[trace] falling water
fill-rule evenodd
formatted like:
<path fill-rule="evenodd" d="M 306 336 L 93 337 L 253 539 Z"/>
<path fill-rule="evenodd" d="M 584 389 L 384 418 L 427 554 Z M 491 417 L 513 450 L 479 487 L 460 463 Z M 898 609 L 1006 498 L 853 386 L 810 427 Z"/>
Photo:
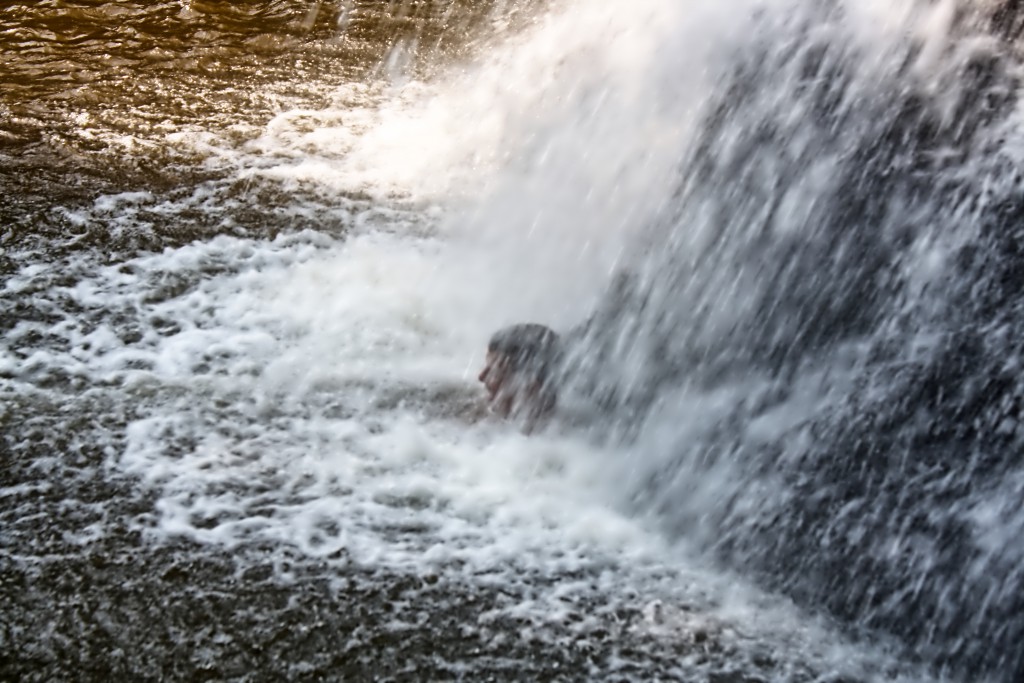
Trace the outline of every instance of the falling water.
<path fill-rule="evenodd" d="M 959 672 L 981 670 L 1015 681 L 1024 666 L 1020 591 L 1022 579 L 1021 378 L 1020 258 L 1022 131 L 1018 102 L 1019 68 L 1012 45 L 985 31 L 949 2 L 912 7 L 887 28 L 893 10 L 831 4 L 767 8 L 752 12 L 741 44 L 725 62 L 672 172 L 672 192 L 630 245 L 621 273 L 587 325 L 567 374 L 580 400 L 609 417 L 612 437 L 625 444 L 630 504 L 688 545 L 864 632 L 895 633 L 915 656 Z"/>
<path fill-rule="evenodd" d="M 1020 602 L 1024 480 L 1019 469 L 1018 229 L 1022 188 L 1015 3 L 752 0 L 629 3 L 270 1 L 238 6 L 171 0 L 153 3 L 15 3 L 0 12 L 0 329 L 0 676 L 24 679 L 586 679 L 748 681 L 1016 680 L 1024 667 Z M 475 378 L 491 330 L 524 319 L 559 329 L 567 345 L 556 421 L 530 438 L 485 413 Z"/>

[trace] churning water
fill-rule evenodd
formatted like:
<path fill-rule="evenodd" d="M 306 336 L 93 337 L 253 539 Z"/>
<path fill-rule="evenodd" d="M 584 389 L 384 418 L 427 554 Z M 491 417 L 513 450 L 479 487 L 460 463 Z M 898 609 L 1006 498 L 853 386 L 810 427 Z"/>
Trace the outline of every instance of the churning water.
<path fill-rule="evenodd" d="M 571 679 L 738 681 L 1016 680 L 1024 670 L 1021 408 L 1022 155 L 1013 5 L 775 0 L 504 3 L 259 2 L 237 7 L 186 0 L 154 3 L 12 3 L 2 11 L 0 402 L 4 462 L 0 488 L 0 672 L 18 679 Z M 490 331 L 523 319 L 577 332 L 562 376 L 561 421 L 532 437 L 485 414 L 476 376 Z"/>

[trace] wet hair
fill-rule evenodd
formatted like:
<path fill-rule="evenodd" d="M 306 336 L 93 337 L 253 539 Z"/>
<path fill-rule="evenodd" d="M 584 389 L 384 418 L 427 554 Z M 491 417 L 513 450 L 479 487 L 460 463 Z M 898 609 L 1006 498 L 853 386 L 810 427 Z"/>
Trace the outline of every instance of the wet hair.
<path fill-rule="evenodd" d="M 559 343 L 558 335 L 551 329 L 541 324 L 525 323 L 502 328 L 493 334 L 488 344 L 488 352 L 496 353 L 508 359 L 510 370 L 519 373 L 528 373 L 534 379 L 543 382 L 547 379 L 557 358 Z"/>

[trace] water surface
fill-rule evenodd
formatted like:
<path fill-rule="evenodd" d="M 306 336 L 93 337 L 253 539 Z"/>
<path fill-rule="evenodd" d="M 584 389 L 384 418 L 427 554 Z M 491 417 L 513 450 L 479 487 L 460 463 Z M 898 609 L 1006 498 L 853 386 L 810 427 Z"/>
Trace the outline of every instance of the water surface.
<path fill-rule="evenodd" d="M 950 634 L 919 618 L 906 629 L 824 600 L 799 546 L 764 542 L 763 529 L 779 522 L 779 539 L 801 536 L 799 513 L 777 522 L 793 492 L 786 467 L 765 473 L 748 452 L 791 455 L 814 437 L 813 421 L 852 391 L 861 346 L 878 319 L 813 316 L 815 363 L 780 352 L 807 341 L 795 318 L 751 317 L 746 285 L 779 284 L 778 310 L 816 304 L 808 289 L 782 287 L 792 243 L 759 235 L 760 206 L 774 206 L 774 230 L 835 258 L 831 272 L 857 296 L 877 259 L 838 240 L 821 248 L 806 224 L 841 179 L 841 161 L 866 138 L 909 54 L 993 39 L 981 19 L 954 24 L 947 6 L 846 7 L 822 14 L 800 2 L 636 3 L 628 10 L 589 3 L 278 2 L 9 2 L 0 13 L 0 426 L 0 672 L 19 680 L 202 679 L 234 680 L 387 679 L 814 681 L 966 680 L 963 665 L 981 660 L 992 678 L 1009 680 L 1017 660 L 979 647 L 992 630 Z M 624 270 L 654 285 L 581 349 L 583 362 L 613 355 L 597 388 L 574 384 L 582 417 L 596 404 L 613 412 L 530 437 L 484 414 L 476 378 L 485 339 L 496 326 L 528 318 L 567 330 L 603 307 L 603 291 Z M 823 144 L 813 106 L 796 96 L 808 83 L 793 76 L 794 35 L 809 35 L 841 52 L 820 58 L 850 68 L 851 89 L 835 96 L 869 103 Z M 996 546 L 1013 525 L 998 504 L 987 522 L 971 507 Z M 747 347 L 752 329 L 779 331 L 774 344 Z M 668 319 L 684 350 L 655 343 Z M 835 593 L 857 601 L 865 586 L 847 580 Z M 651 372 L 649 360 L 669 352 L 679 363 Z M 982 136 L 953 142 L 981 157 Z M 1011 476 L 999 504 L 1020 498 Z M 926 573 L 898 575 L 931 590 Z M 996 572 L 997 589 L 1018 585 Z"/>

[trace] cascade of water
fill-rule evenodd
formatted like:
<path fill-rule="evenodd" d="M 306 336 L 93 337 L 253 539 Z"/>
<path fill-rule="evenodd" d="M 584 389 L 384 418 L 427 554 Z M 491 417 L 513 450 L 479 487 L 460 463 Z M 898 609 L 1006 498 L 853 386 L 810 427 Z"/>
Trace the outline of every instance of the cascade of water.
<path fill-rule="evenodd" d="M 563 297 L 561 308 L 543 307 L 572 283 L 555 264 L 604 244 L 588 256 L 610 282 L 587 321 L 571 335 L 562 404 L 570 411 L 602 413 L 596 435 L 626 444 L 631 505 L 654 517 L 681 540 L 863 630 L 882 630 L 902 637 L 914 653 L 939 664 L 979 665 L 1010 678 L 1024 665 L 1017 643 L 1024 631 L 1019 615 L 1023 483 L 1017 457 L 1023 438 L 1019 371 L 1023 322 L 1016 297 L 1024 272 L 1020 265 L 1021 167 L 1019 66 L 1012 41 L 1019 23 L 1013 2 L 961 7 L 955 3 L 694 3 L 683 12 L 644 2 L 630 16 L 597 21 L 600 11 L 572 7 L 575 25 L 594 29 L 570 34 L 555 14 L 527 42 L 489 55 L 493 68 L 475 72 L 471 93 L 487 92 L 488 73 L 517 95 L 513 101 L 486 99 L 504 117 L 499 172 L 488 178 L 471 218 L 478 236 L 507 246 L 488 278 L 507 282 L 497 309 L 545 310 L 546 319 L 564 330 L 588 317 L 580 298 Z M 541 78 L 532 61 L 560 65 L 554 74 Z"/>
<path fill-rule="evenodd" d="M 916 654 L 943 665 L 979 666 L 1012 679 L 1024 668 L 1022 605 L 1024 470 L 1020 469 L 1024 316 L 1017 296 L 1021 285 L 1022 147 L 1018 66 L 1007 44 L 968 26 L 976 17 L 947 3 L 906 7 L 892 32 L 860 21 L 872 12 L 834 1 L 760 8 L 751 15 L 745 38 L 715 68 L 722 78 L 702 103 L 699 122 L 680 149 L 672 191 L 630 245 L 618 279 L 581 333 L 565 372 L 572 399 L 609 415 L 613 434 L 629 445 L 632 504 L 657 518 L 684 542 L 752 573 L 768 584 L 860 627 L 899 634 Z"/>

